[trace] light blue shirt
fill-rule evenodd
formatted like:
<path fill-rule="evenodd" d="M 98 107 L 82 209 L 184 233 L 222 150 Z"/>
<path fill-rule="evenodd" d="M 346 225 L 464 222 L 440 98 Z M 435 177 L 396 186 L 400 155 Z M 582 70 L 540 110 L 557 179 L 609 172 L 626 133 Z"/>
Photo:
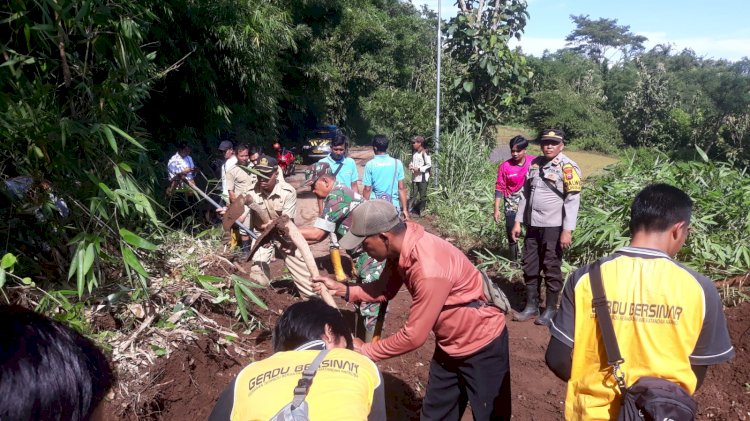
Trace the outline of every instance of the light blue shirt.
<path fill-rule="evenodd" d="M 402 162 L 386 154 L 381 155 L 377 155 L 365 165 L 363 180 L 364 186 L 372 188 L 372 194 L 370 199 L 379 198 L 383 198 L 383 195 L 390 195 L 392 204 L 400 210 L 400 205 L 398 193 L 398 182 L 404 179 L 404 168 Z"/>
<path fill-rule="evenodd" d="M 349 157 L 344 157 L 343 160 L 337 161 L 333 160 L 330 154 L 329 155 L 319 160 L 318 162 L 326 162 L 330 167 L 332 172 L 336 173 L 336 180 L 345 186 L 351 188 L 352 184 L 353 183 L 359 180 L 357 168 L 355 161 Z M 341 169 L 339 171 L 339 165 L 341 165 Z"/>

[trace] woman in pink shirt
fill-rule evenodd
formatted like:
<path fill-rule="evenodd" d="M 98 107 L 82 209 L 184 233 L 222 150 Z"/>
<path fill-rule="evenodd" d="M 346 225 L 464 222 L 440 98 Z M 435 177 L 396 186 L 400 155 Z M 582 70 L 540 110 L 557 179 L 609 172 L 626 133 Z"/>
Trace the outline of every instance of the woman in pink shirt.
<path fill-rule="evenodd" d="M 529 167 L 535 156 L 525 154 L 529 143 L 527 139 L 520 135 L 512 138 L 509 143 L 511 154 L 511 158 L 505 161 L 499 166 L 496 184 L 494 208 L 494 219 L 497 224 L 500 220 L 500 199 L 504 198 L 504 208 L 506 232 L 509 244 L 510 260 L 516 261 L 520 258 L 517 242 L 512 239 L 511 232 L 514 224 L 519 202 L 521 198 L 522 194 L 521 190 L 524 184 Z"/>

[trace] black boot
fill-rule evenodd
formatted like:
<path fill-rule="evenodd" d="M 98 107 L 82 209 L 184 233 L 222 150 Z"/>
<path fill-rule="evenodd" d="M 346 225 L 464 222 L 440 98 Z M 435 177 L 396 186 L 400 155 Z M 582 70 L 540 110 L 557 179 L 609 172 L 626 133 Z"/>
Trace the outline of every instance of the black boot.
<path fill-rule="evenodd" d="M 541 317 L 536 319 L 534 323 L 540 325 L 549 326 L 556 313 L 557 309 L 558 292 L 553 292 L 547 291 L 546 296 L 546 307 Z"/>
<path fill-rule="evenodd" d="M 249 240 L 243 240 L 241 241 L 240 254 L 240 258 L 242 261 L 246 261 L 248 259 L 251 247 L 251 241 Z"/>
<path fill-rule="evenodd" d="M 513 321 L 526 321 L 539 316 L 539 310 L 538 306 L 539 302 L 539 293 L 537 284 L 526 284 L 527 296 L 527 302 L 525 307 L 522 312 L 516 312 L 513 317 Z"/>
<path fill-rule="evenodd" d="M 517 243 L 510 244 L 509 247 L 509 260 L 514 263 L 519 263 L 520 257 L 518 243 L 516 242 Z"/>

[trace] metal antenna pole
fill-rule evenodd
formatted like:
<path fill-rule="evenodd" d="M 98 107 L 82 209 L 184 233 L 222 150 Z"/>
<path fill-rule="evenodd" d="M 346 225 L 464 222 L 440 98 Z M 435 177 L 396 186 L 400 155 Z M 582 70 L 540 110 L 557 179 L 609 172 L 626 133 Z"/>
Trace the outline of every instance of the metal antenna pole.
<path fill-rule="evenodd" d="M 438 184 L 438 171 L 440 128 L 440 100 L 441 88 L 440 84 L 441 76 L 441 56 L 442 50 L 441 27 L 441 0 L 438 0 L 437 19 L 437 47 L 436 51 L 437 55 L 437 66 L 436 89 L 436 115 L 435 138 L 435 153 L 436 159 L 433 164 L 434 168 L 434 183 L 437 188 Z"/>

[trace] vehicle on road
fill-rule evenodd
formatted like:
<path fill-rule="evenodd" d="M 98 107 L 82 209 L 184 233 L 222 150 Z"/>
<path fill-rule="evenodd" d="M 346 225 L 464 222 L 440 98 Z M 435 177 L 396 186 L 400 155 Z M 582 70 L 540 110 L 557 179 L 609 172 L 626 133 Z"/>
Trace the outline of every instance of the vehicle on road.
<path fill-rule="evenodd" d="M 313 134 L 303 143 L 302 152 L 303 162 L 308 163 L 315 162 L 331 153 L 331 142 L 339 132 L 339 128 L 334 125 L 325 125 L 327 126 L 322 126 L 313 131 Z"/>

